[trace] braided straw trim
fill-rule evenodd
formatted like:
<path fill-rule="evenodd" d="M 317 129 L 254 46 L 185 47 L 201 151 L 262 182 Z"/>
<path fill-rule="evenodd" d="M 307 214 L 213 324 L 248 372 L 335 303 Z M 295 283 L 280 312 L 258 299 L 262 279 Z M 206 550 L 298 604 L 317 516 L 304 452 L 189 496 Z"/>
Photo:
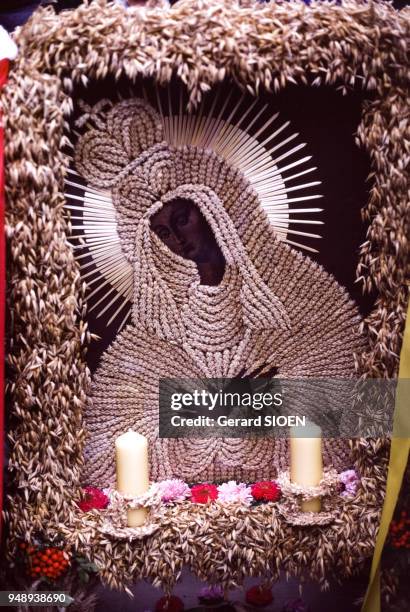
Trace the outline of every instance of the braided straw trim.
<path fill-rule="evenodd" d="M 121 493 L 121 492 L 115 489 L 111 489 L 107 492 L 110 500 L 110 508 L 117 510 L 121 508 L 128 510 L 140 508 L 155 508 L 161 506 L 161 496 L 155 482 L 154 482 L 146 492 L 137 496 L 133 496 Z"/>
<path fill-rule="evenodd" d="M 297 502 L 293 500 L 287 500 L 286 503 L 280 504 L 278 506 L 278 510 L 285 520 L 288 523 L 295 526 L 322 526 L 331 524 L 337 518 L 337 511 L 325 512 L 322 511 L 318 513 L 312 512 L 301 512 Z"/>
<path fill-rule="evenodd" d="M 163 525 L 163 514 L 160 510 L 162 506 L 161 499 L 158 489 L 154 483 L 148 491 L 138 496 L 131 496 L 123 494 L 116 490 L 110 490 L 108 493 L 110 500 L 110 504 L 105 513 L 105 520 L 99 528 L 101 532 L 118 539 L 125 540 L 130 540 L 140 539 L 153 534 Z M 127 522 L 127 511 L 135 508 L 144 508 L 148 509 L 147 519 L 145 523 L 139 527 L 128 527 Z"/>
<path fill-rule="evenodd" d="M 306 486 L 291 482 L 289 475 L 289 471 L 284 471 L 280 472 L 276 480 L 280 486 L 283 495 L 288 496 L 295 496 L 299 497 L 304 501 L 312 500 L 314 498 L 327 496 L 332 494 L 332 493 L 339 484 L 338 474 L 337 474 L 336 470 L 330 469 L 324 472 L 324 475 L 317 486 Z"/>
<path fill-rule="evenodd" d="M 340 504 L 340 499 L 333 494 L 339 485 L 338 473 L 335 470 L 331 469 L 324 472 L 323 477 L 317 486 L 307 486 L 294 483 L 290 481 L 289 471 L 280 472 L 276 479 L 282 491 L 283 499 L 277 506 L 280 513 L 288 523 L 297 526 L 301 526 L 326 525 L 332 523 L 338 515 L 338 501 Z M 301 512 L 300 505 L 301 500 L 307 501 L 319 497 L 323 498 L 321 512 Z"/>

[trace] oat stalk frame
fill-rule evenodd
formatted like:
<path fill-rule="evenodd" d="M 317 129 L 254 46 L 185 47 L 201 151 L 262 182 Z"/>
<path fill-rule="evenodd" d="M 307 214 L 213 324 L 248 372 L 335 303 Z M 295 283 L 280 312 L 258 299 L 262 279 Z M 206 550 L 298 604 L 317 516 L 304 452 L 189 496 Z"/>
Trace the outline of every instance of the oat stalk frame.
<path fill-rule="evenodd" d="M 204 93 L 227 77 L 256 96 L 261 88 L 277 92 L 289 83 L 334 85 L 344 94 L 358 83 L 373 96 L 365 104 L 356 137 L 358 145 L 367 149 L 372 165 L 369 201 L 362 208 L 368 236 L 359 253 L 357 278 L 365 290 L 377 293 L 374 309 L 362 324 L 369 339 L 368 349 L 356 361 L 360 377 L 396 377 L 408 295 L 406 284 L 409 228 L 408 167 L 409 158 L 408 75 L 409 7 L 397 13 L 389 3 L 345 0 L 342 5 L 326 3 L 279 2 L 264 4 L 223 0 L 182 0 L 169 10 L 152 1 L 149 10 L 130 10 L 98 0 L 57 16 L 51 7 L 38 10 L 24 27 L 14 34 L 20 50 L 1 98 L 6 136 L 6 229 L 8 241 L 8 304 L 10 315 L 8 392 L 10 400 L 9 473 L 15 490 L 8 497 L 5 515 L 11 534 L 7 545 L 11 557 L 19 539 L 27 540 L 35 529 L 64 534 L 68 543 L 98 566 L 101 579 L 111 587 L 126 589 L 141 576 L 170 591 L 185 563 L 200 578 L 232 588 L 248 575 L 300 575 L 305 571 L 326 588 L 329 578 L 350 575 L 372 554 L 384 494 L 387 466 L 387 442 L 376 439 L 351 441 L 352 456 L 363 481 L 354 501 L 340 503 L 337 523 L 308 531 L 290 526 L 281 520 L 271 503 L 247 510 L 210 506 L 167 509 L 166 527 L 138 545 L 108 539 L 99 529 L 100 517 L 95 511 L 79 516 L 77 505 L 85 435 L 82 417 L 90 382 L 85 353 L 91 337 L 86 324 L 85 287 L 67 237 L 72 229 L 64 214 L 64 180 L 68 164 L 64 149 L 75 84 L 111 76 L 133 80 L 146 75 L 165 85 L 175 73 L 188 88 L 190 109 L 196 107 Z"/>

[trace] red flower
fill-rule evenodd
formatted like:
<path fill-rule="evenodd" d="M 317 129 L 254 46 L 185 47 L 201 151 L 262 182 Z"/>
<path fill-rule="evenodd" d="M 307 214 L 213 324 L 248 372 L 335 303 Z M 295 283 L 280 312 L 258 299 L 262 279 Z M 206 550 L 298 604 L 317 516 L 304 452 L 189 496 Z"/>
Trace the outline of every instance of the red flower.
<path fill-rule="evenodd" d="M 164 596 L 157 601 L 155 608 L 155 612 L 183 612 L 184 608 L 184 605 L 181 599 L 175 596 Z"/>
<path fill-rule="evenodd" d="M 207 483 L 203 484 L 194 485 L 191 489 L 191 501 L 195 503 L 200 503 L 204 504 L 217 499 L 218 495 L 218 490 L 216 485 Z"/>
<path fill-rule="evenodd" d="M 252 606 L 261 607 L 265 607 L 273 602 L 273 598 L 272 589 L 262 586 L 255 585 L 249 589 L 246 593 L 246 602 Z"/>
<path fill-rule="evenodd" d="M 104 509 L 108 505 L 109 501 L 108 497 L 99 489 L 91 486 L 88 486 L 83 489 L 85 493 L 84 499 L 77 503 L 80 509 L 85 512 L 89 511 L 93 509 Z"/>
<path fill-rule="evenodd" d="M 271 481 L 260 481 L 251 485 L 251 491 L 253 496 L 255 500 L 260 501 L 269 502 L 273 502 L 278 500 L 281 494 L 280 488 L 275 482 Z"/>

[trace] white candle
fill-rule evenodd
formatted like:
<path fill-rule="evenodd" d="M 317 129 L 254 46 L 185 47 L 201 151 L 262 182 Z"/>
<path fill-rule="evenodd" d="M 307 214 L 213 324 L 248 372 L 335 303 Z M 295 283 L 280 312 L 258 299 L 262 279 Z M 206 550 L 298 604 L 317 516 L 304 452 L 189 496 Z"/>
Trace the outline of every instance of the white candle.
<path fill-rule="evenodd" d="M 132 496 L 136 496 L 146 492 L 149 486 L 148 440 L 145 437 L 131 430 L 117 438 L 115 442 L 116 454 L 117 489 L 120 493 Z M 145 522 L 147 514 L 147 510 L 143 508 L 128 510 L 128 526 L 133 527 L 141 526 Z"/>
<path fill-rule="evenodd" d="M 323 476 L 322 447 L 322 433 L 320 428 L 313 423 L 308 422 L 305 427 L 292 427 L 290 431 L 290 479 L 292 483 L 308 486 L 317 486 Z M 320 512 L 321 506 L 321 501 L 319 497 L 308 501 L 302 501 L 300 509 L 304 512 Z"/>

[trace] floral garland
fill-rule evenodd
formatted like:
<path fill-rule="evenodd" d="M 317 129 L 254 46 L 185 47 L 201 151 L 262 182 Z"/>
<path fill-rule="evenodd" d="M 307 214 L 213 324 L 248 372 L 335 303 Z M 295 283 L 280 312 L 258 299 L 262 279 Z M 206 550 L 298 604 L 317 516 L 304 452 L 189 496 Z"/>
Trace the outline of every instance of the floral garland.
<path fill-rule="evenodd" d="M 103 523 L 99 528 L 102 532 L 117 539 L 131 540 L 144 538 L 152 534 L 162 526 L 163 514 L 166 506 L 189 501 L 195 504 L 207 504 L 214 503 L 248 507 L 270 502 L 279 502 L 277 509 L 288 523 L 298 525 L 324 525 L 334 521 L 334 508 L 337 504 L 334 493 L 337 492 L 344 497 L 355 494 L 359 480 L 355 470 L 349 470 L 339 474 L 334 470 L 324 472 L 323 478 L 318 487 L 305 487 L 291 483 L 287 472 L 280 472 L 276 480 L 259 481 L 251 484 L 231 480 L 220 484 L 208 483 L 189 484 L 180 479 L 170 479 L 153 483 L 145 493 L 137 496 L 126 495 L 110 487 L 103 490 L 87 486 L 83 491 L 83 498 L 78 505 L 83 511 L 106 510 Z M 313 513 L 299 512 L 299 498 L 309 499 L 316 496 L 324 497 L 321 513 Z M 127 523 L 127 510 L 140 507 L 147 508 L 147 519 L 140 527 L 129 527 Z"/>
<path fill-rule="evenodd" d="M 150 499 L 158 498 L 164 504 L 172 504 L 188 500 L 193 503 L 202 504 L 216 502 L 224 504 L 237 503 L 249 506 L 278 501 L 284 493 L 281 487 L 280 481 L 260 481 L 250 484 L 238 482 L 232 480 L 218 485 L 211 483 L 199 483 L 190 485 L 180 479 L 170 479 L 153 483 L 150 488 L 149 493 Z M 113 504 L 118 503 L 118 491 L 108 488 L 102 490 L 90 486 L 83 489 L 84 499 L 77 504 L 85 512 L 95 509 L 104 509 Z M 359 476 L 355 470 L 347 470 L 335 476 L 335 480 L 338 484 L 339 494 L 343 497 L 355 497 L 360 481 Z"/>

